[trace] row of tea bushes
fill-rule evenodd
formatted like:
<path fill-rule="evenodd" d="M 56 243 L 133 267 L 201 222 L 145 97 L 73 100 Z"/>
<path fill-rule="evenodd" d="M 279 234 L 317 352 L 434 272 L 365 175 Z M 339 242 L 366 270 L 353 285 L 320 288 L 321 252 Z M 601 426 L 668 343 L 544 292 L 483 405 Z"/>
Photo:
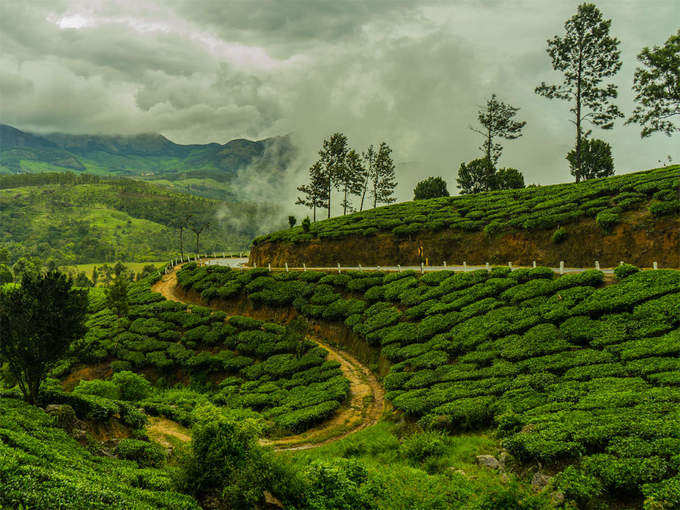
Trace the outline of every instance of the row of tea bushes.
<path fill-rule="evenodd" d="M 673 446 L 680 437 L 680 378 L 676 374 L 680 349 L 680 271 L 665 270 L 639 272 L 622 270 L 616 283 L 603 287 L 603 273 L 593 271 L 556 277 L 549 268 L 510 270 L 506 268 L 458 273 L 442 271 L 428 274 L 359 272 L 329 274 L 318 272 L 271 273 L 261 270 L 241 271 L 188 265 L 179 272 L 179 283 L 198 292 L 228 287 L 258 304 L 295 307 L 303 316 L 343 322 L 393 363 L 383 383 L 394 406 L 418 420 L 423 427 L 455 431 L 497 425 L 507 448 L 522 461 L 558 465 L 568 462 L 573 466 L 559 477 L 560 488 L 572 498 L 580 501 L 608 496 L 653 497 L 680 506 L 676 491 L 680 452 Z M 627 450 L 619 445 L 635 444 L 637 449 Z"/>
<path fill-rule="evenodd" d="M 608 231 L 619 221 L 622 213 L 634 209 L 648 208 L 651 215 L 657 217 L 680 214 L 680 200 L 676 191 L 680 185 L 680 165 L 659 169 L 574 183 L 546 186 L 532 186 L 519 190 L 498 191 L 469 195 L 405 202 L 320 221 L 313 224 L 307 233 L 299 226 L 254 239 L 255 245 L 265 242 L 305 242 L 314 239 L 337 239 L 349 236 L 370 236 L 380 232 L 390 232 L 397 236 L 407 236 L 426 231 L 434 232 L 446 229 L 461 231 L 484 231 L 491 236 L 506 230 L 525 230 L 550 229 L 586 218 L 592 218 L 604 231 Z"/>
<path fill-rule="evenodd" d="M 261 413 L 279 433 L 302 431 L 335 413 L 344 401 L 349 391 L 349 383 L 342 374 L 339 363 L 326 360 L 327 352 L 312 342 L 280 325 L 237 316 L 226 319 L 226 313 L 199 306 L 190 306 L 165 300 L 162 296 L 150 290 L 151 278 L 131 286 L 129 293 L 130 309 L 127 317 L 116 317 L 94 293 L 92 300 L 86 335 L 73 351 L 73 357 L 56 369 L 54 375 L 63 377 L 79 364 L 109 363 L 114 372 L 135 371 L 149 375 L 160 386 L 187 384 L 206 393 L 213 402 L 232 408 L 252 409 Z M 191 422 L 190 410 L 166 398 L 150 398 L 141 403 L 149 414 L 162 414 L 186 424 Z"/>
<path fill-rule="evenodd" d="M 0 398 L 0 507 L 5 508 L 48 509 L 67 508 L 152 510 L 159 509 L 180 510 L 201 509 L 193 498 L 173 491 L 172 474 L 170 469 L 159 469 L 147 466 L 147 460 L 155 458 L 159 461 L 161 452 L 150 443 L 133 439 L 120 441 L 118 454 L 133 461 L 95 455 L 78 443 L 62 429 L 55 426 L 53 419 L 42 410 L 16 398 Z"/>

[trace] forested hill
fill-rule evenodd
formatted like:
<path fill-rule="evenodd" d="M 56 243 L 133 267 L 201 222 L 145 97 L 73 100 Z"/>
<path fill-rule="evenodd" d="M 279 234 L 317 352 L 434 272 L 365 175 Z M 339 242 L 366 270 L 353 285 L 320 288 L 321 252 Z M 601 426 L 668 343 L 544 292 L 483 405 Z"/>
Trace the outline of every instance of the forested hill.
<path fill-rule="evenodd" d="M 21 257 L 40 257 L 44 262 L 51 259 L 61 264 L 130 260 L 140 261 L 165 260 L 179 253 L 179 238 L 177 226 L 191 216 L 189 223 L 200 225 L 209 223 L 209 227 L 200 235 L 200 251 L 220 251 L 245 249 L 258 230 L 282 217 L 277 208 L 266 204 L 224 202 L 170 191 L 162 187 L 132 179 L 105 178 L 87 174 L 63 173 L 0 175 L 0 250 L 11 264 Z M 190 229 L 184 229 L 184 251 L 195 251 L 195 235 Z"/>
<path fill-rule="evenodd" d="M 260 266 L 269 263 L 282 267 L 284 263 L 315 265 L 376 265 L 417 264 L 428 261 L 433 265 L 463 263 L 531 264 L 533 260 L 554 267 L 562 260 L 571 266 L 591 267 L 596 259 L 606 265 L 616 265 L 621 260 L 648 267 L 655 261 L 667 267 L 680 267 L 680 166 L 676 165 L 657 169 L 576 183 L 553 185 L 405 202 L 338 217 L 273 233 L 255 240 L 250 260 Z"/>
<path fill-rule="evenodd" d="M 234 198 L 239 190 L 230 190 L 228 185 L 234 181 L 240 171 L 256 172 L 260 177 L 277 178 L 288 167 L 296 152 L 288 136 L 269 138 L 257 141 L 242 139 L 231 140 L 224 144 L 184 145 L 177 144 L 156 133 L 125 136 L 119 135 L 71 135 L 59 133 L 40 135 L 25 132 L 8 125 L 0 124 L 0 173 L 59 171 L 67 170 L 105 175 L 139 177 L 149 180 L 162 180 L 179 188 L 214 198 Z M 220 183 L 224 186 L 216 185 L 210 183 Z"/>

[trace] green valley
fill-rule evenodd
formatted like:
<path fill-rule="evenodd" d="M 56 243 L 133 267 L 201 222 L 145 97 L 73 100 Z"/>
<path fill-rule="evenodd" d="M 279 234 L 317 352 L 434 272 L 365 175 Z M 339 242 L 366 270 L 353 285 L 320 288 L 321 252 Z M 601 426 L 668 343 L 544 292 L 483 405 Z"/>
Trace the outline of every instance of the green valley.
<path fill-rule="evenodd" d="M 52 260 L 59 265 L 113 262 L 120 260 L 148 261 L 167 260 L 180 254 L 179 225 L 183 225 L 183 248 L 185 253 L 196 253 L 196 236 L 190 229 L 192 221 L 210 226 L 200 235 L 198 250 L 202 252 L 245 250 L 254 233 L 264 224 L 279 221 L 276 207 L 263 204 L 225 202 L 171 191 L 155 185 L 134 180 L 99 177 L 88 174 L 43 173 L 0 176 L 0 250 L 4 251 L 5 262 L 12 264 L 21 257 L 37 257 L 44 261 Z"/>

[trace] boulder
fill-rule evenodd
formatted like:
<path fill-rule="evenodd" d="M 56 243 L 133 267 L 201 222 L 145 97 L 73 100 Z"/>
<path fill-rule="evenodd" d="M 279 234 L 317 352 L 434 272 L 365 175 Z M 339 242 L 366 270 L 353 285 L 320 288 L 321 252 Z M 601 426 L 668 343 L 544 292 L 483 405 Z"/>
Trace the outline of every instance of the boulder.
<path fill-rule="evenodd" d="M 551 477 L 550 477 L 538 471 L 533 475 L 531 483 L 532 487 L 535 491 L 539 491 L 546 487 L 551 481 Z"/>
<path fill-rule="evenodd" d="M 48 415 L 52 416 L 56 425 L 57 426 L 69 432 L 73 429 L 76 421 L 76 413 L 70 405 L 62 404 L 50 404 L 45 409 Z"/>
<path fill-rule="evenodd" d="M 478 455 L 476 458 L 477 464 L 481 466 L 486 467 L 490 469 L 500 469 L 501 465 L 499 461 L 494 456 L 490 455 Z"/>

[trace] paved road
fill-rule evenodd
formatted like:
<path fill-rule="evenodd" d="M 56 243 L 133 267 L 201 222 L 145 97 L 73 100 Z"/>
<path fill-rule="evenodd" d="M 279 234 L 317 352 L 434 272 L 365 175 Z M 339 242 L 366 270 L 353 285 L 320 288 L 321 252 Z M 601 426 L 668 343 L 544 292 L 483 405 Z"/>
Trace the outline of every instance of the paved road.
<path fill-rule="evenodd" d="M 414 271 L 421 271 L 421 266 L 341 266 L 339 271 L 383 271 L 394 272 L 411 270 Z M 226 266 L 239 269 L 252 269 L 247 264 L 248 258 L 208 258 L 206 259 L 199 259 L 200 262 L 209 265 L 215 265 Z M 422 272 L 429 272 L 445 270 L 460 272 L 484 269 L 489 269 L 493 265 L 448 265 L 446 266 L 422 266 Z M 557 267 L 551 268 L 556 274 L 577 273 L 593 269 L 598 269 L 607 274 L 614 274 L 614 268 L 599 268 L 594 267 L 582 268 L 567 267 L 561 268 Z M 292 266 L 288 268 L 282 267 L 272 267 L 272 271 L 303 271 L 307 270 L 314 271 L 338 271 L 338 266 L 326 267 L 294 267 Z M 530 268 L 533 266 L 511 266 L 512 269 Z"/>
<path fill-rule="evenodd" d="M 421 270 L 421 266 L 341 266 L 340 271 L 388 271 L 392 272 L 412 270 L 417 271 Z M 247 258 L 212 258 L 208 259 L 198 259 L 208 265 L 217 265 L 243 269 L 250 269 Z M 494 266 L 480 265 L 449 265 L 445 266 L 422 266 L 423 272 L 428 272 L 445 270 L 461 272 L 482 269 L 488 269 Z M 302 271 L 306 270 L 323 271 L 337 271 L 339 267 L 291 267 L 287 270 L 294 271 Z M 562 273 L 576 273 L 596 268 L 574 268 L 564 267 Z M 600 268 L 600 270 L 606 274 L 613 274 L 613 268 Z M 286 267 L 272 267 L 271 269 L 275 271 L 285 271 Z M 562 270 L 559 268 L 551 268 L 555 272 L 559 274 Z M 512 266 L 512 269 L 519 269 L 521 266 Z"/>

